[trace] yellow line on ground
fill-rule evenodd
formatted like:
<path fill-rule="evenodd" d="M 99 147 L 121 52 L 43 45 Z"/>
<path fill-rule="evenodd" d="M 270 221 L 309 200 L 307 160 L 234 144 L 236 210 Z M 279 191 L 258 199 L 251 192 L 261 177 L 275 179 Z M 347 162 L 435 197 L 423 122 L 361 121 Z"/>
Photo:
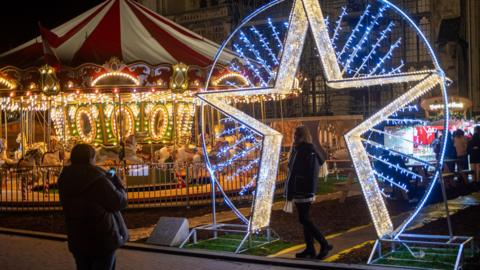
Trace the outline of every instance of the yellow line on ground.
<path fill-rule="evenodd" d="M 356 227 L 350 229 L 343 233 L 345 233 L 352 232 L 360 230 L 368 227 L 374 225 L 371 223 L 368 224 Z"/>
<path fill-rule="evenodd" d="M 294 251 L 305 248 L 305 244 L 300 244 L 282 250 L 274 254 L 269 255 L 266 257 L 274 258 L 272 257 L 277 257 L 282 255 L 287 254 Z"/>
<path fill-rule="evenodd" d="M 335 254 L 323 260 L 325 262 L 332 262 L 338 259 L 341 255 L 349 253 L 354 250 L 357 249 L 361 248 L 369 244 L 372 244 L 376 241 L 374 240 L 370 240 L 368 241 L 367 241 L 349 248 L 341 251 L 341 252 Z"/>
<path fill-rule="evenodd" d="M 294 251 L 299 250 L 305 248 L 305 244 L 300 244 L 282 250 L 274 254 L 269 255 L 266 257 L 276 257 L 293 252 Z M 357 231 L 370 226 L 373 224 L 368 224 L 366 225 L 358 226 L 350 229 L 343 232 L 332 234 L 325 237 L 327 240 L 338 237 L 346 233 L 351 232 Z"/>

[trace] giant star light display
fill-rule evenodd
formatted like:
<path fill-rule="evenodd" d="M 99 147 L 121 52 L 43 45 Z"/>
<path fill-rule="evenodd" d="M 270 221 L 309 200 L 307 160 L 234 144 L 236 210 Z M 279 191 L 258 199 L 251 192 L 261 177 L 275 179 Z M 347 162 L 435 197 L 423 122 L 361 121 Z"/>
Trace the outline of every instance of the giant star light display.
<path fill-rule="evenodd" d="M 343 71 L 339 62 L 339 56 L 329 35 L 325 20 L 318 0 L 294 0 L 286 39 L 283 48 L 283 53 L 273 87 L 246 88 L 218 91 L 208 91 L 197 94 L 199 98 L 214 108 L 251 129 L 261 136 L 263 140 L 252 216 L 249 222 L 249 229 L 254 232 L 269 225 L 271 211 L 279 160 L 282 137 L 280 133 L 243 112 L 231 106 L 227 100 L 233 97 L 243 97 L 256 95 L 287 94 L 291 93 L 309 25 L 311 27 L 314 40 L 319 53 L 328 86 L 335 89 L 357 88 L 398 83 L 416 83 L 410 89 L 346 134 L 345 139 L 374 224 L 379 237 L 390 236 L 399 236 L 419 211 L 415 212 L 395 231 L 377 182 L 376 177 L 380 177 L 372 167 L 368 154 L 363 143 L 365 141 L 361 136 L 374 127 L 387 119 L 399 110 L 437 86 L 441 87 L 446 98 L 445 81 L 444 74 L 434 56 L 433 51 L 419 29 L 401 10 L 386 0 L 379 0 L 401 14 L 419 33 L 428 46 L 429 51 L 432 55 L 436 69 L 405 73 L 399 71 L 400 67 L 392 72 L 384 74 L 375 74 L 376 66 L 371 73 L 364 76 L 357 76 L 359 69 L 353 77 L 346 77 L 350 63 L 354 57 L 350 57 L 342 63 Z M 216 57 L 215 63 L 228 42 L 236 31 L 225 41 Z M 213 178 L 215 169 L 207 158 L 207 165 Z M 260 12 L 284 0 L 277 0 L 263 7 Z M 395 43 L 387 54 L 391 56 L 391 52 L 399 43 Z M 418 210 L 422 207 L 426 199 L 427 195 L 420 204 Z M 381 39 L 373 46 L 378 48 Z M 336 29 L 333 39 L 335 41 L 338 29 Z M 384 32 L 391 31 L 391 24 Z M 433 181 L 438 178 L 438 169 Z M 245 22 L 259 12 L 248 17 Z M 247 220 L 243 216 L 239 215 L 243 221 Z M 445 116 L 448 120 L 448 109 Z M 343 11 L 341 17 L 346 15 Z M 377 17 L 382 17 L 381 12 Z M 429 188 L 429 193 L 433 184 Z"/>

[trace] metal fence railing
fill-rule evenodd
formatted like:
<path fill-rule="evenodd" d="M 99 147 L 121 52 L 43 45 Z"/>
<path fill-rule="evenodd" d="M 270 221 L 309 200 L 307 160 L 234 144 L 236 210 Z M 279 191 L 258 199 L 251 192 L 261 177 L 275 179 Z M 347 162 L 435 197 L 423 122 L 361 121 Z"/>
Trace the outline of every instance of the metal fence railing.
<path fill-rule="evenodd" d="M 129 165 L 125 167 L 118 167 L 117 172 L 126 183 L 129 208 L 168 207 L 203 205 L 210 203 L 211 193 L 210 178 L 204 163 L 176 164 L 172 163 L 160 164 L 147 164 Z M 7 168 L 0 168 L 0 211 L 48 211 L 61 209 L 57 184 L 57 179 L 63 167 L 41 166 L 33 167 Z M 239 194 L 250 181 L 256 172 L 252 172 L 235 175 L 236 169 L 249 161 L 237 161 L 219 175 L 217 177 L 227 195 L 235 202 L 247 201 L 252 199 L 251 194 L 248 190 L 243 195 Z M 287 174 L 286 163 L 282 162 L 279 167 L 277 181 L 276 194 L 282 194 Z M 222 201 L 220 192 L 217 200 Z"/>

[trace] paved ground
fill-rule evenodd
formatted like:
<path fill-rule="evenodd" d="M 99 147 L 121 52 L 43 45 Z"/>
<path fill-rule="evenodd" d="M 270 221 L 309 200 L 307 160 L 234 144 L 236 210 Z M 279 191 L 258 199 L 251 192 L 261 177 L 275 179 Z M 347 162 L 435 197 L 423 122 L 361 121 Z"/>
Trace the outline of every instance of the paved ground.
<path fill-rule="evenodd" d="M 329 256 L 325 261 L 334 261 L 342 253 L 348 252 L 350 250 L 372 242 L 378 238 L 372 224 L 368 225 L 350 229 L 346 232 L 333 235 L 327 236 L 328 240 L 334 247 Z M 417 217 L 414 223 L 408 228 L 411 229 L 418 228 L 428 223 L 441 218 L 446 217 L 444 203 L 442 202 L 426 206 Z M 480 191 L 469 195 L 456 198 L 448 201 L 449 209 L 451 215 L 472 205 L 476 205 L 480 204 Z M 293 258 L 295 254 L 306 248 L 304 245 L 298 245 L 283 251 L 273 256 L 276 257 L 289 258 Z M 408 213 L 404 213 L 391 219 L 396 227 L 407 217 Z M 317 250 L 320 248 L 317 245 Z"/>
<path fill-rule="evenodd" d="M 27 270 L 31 269 L 40 270 L 61 270 L 75 269 L 74 261 L 68 250 L 66 242 L 0 234 L 0 269 L 5 270 Z M 293 269 L 289 268 L 245 263 L 231 262 L 193 257 L 128 250 L 120 249 L 117 254 L 117 269 L 139 270 L 144 269 L 166 269 L 170 270 L 181 269 L 210 270 L 221 269 L 235 270 L 246 269 L 254 270 L 259 269 Z"/>
<path fill-rule="evenodd" d="M 136 241 L 144 238 L 148 238 L 154 229 L 155 225 L 151 226 L 129 230 L 130 241 Z M 192 228 L 212 223 L 212 214 L 210 213 L 202 216 L 194 217 L 188 219 L 190 228 Z M 236 216 L 231 210 L 226 210 L 217 212 L 216 218 L 218 223 L 226 222 L 238 219 Z M 339 199 L 344 196 L 341 191 L 328 194 L 316 196 L 316 203 L 324 201 Z M 283 209 L 284 201 L 278 201 L 273 204 L 272 210 L 279 210 Z M 249 215 L 252 207 L 243 207 L 238 210 L 245 215 Z M 361 195 L 360 190 L 355 190 L 347 193 L 347 196 L 356 196 Z"/>

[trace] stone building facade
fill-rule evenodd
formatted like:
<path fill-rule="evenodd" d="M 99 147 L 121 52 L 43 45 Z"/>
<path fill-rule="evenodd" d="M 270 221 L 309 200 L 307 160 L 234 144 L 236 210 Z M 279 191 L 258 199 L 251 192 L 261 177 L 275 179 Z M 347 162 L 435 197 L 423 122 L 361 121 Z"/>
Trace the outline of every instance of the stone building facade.
<path fill-rule="evenodd" d="M 453 82 L 449 87 L 449 94 L 470 98 L 473 102 L 473 107 L 470 113 L 474 115 L 480 115 L 480 0 L 391 0 L 410 15 L 432 44 L 447 75 Z M 295 101 L 291 101 L 285 116 L 300 116 L 357 114 L 369 115 L 376 111 L 395 96 L 404 91 L 406 86 L 394 86 L 388 91 L 380 91 L 374 88 L 361 91 L 333 91 L 328 89 L 322 74 L 322 70 L 313 41 L 308 37 L 306 44 L 300 70 L 306 79 L 303 85 L 303 94 Z M 224 39 L 241 19 L 255 8 L 269 1 L 265 0 L 138 0 L 144 5 L 209 39 L 219 43 Z M 408 63 L 404 70 L 412 71 L 424 68 L 431 64 L 431 59 L 418 36 L 403 24 L 394 34 L 402 38 L 402 51 L 394 56 Z M 368 0 L 319 0 L 325 15 L 336 19 L 343 6 L 353 11 L 352 16 L 358 16 L 365 7 Z"/>

